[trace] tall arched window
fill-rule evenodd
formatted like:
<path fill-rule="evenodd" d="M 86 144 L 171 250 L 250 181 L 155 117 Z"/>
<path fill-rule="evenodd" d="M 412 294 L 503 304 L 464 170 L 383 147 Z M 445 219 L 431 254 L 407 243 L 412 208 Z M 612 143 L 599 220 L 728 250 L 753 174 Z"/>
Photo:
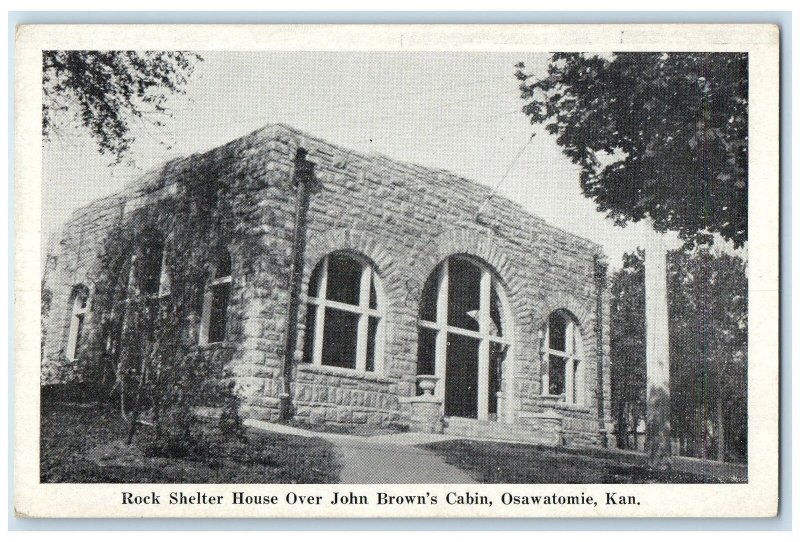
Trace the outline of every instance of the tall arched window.
<path fill-rule="evenodd" d="M 225 340 L 227 324 L 227 311 L 230 298 L 232 279 L 232 264 L 230 254 L 224 249 L 218 257 L 214 270 L 213 276 L 206 289 L 204 297 L 203 310 L 200 332 L 200 343 L 205 344 L 221 342 Z"/>
<path fill-rule="evenodd" d="M 547 367 L 543 380 L 543 389 L 550 395 L 563 395 L 567 403 L 576 404 L 583 404 L 582 374 L 584 368 L 582 362 L 582 340 L 580 330 L 574 318 L 567 312 L 563 310 L 557 310 L 550 314 L 544 337 L 544 354 Z"/>
<path fill-rule="evenodd" d="M 498 280 L 486 266 L 466 256 L 453 256 L 441 263 L 429 278 L 423 290 L 420 309 L 417 374 L 434 374 L 439 377 L 438 394 L 444 400 L 444 415 L 487 419 L 502 416 L 497 393 L 501 391 L 505 360 L 509 354 L 512 343 L 506 299 Z"/>
<path fill-rule="evenodd" d="M 382 292 L 378 278 L 372 266 L 364 259 L 354 254 L 340 252 L 327 255 L 314 269 L 309 284 L 304 350 L 304 361 L 312 364 L 346 368 L 360 371 L 377 372 L 382 371 L 384 320 Z"/>
<path fill-rule="evenodd" d="M 65 353 L 68 360 L 74 361 L 78 359 L 80 354 L 81 340 L 87 312 L 89 293 L 88 289 L 82 285 L 76 285 L 72 290 L 70 298 L 71 306 L 70 320 L 67 338 L 67 344 Z"/>

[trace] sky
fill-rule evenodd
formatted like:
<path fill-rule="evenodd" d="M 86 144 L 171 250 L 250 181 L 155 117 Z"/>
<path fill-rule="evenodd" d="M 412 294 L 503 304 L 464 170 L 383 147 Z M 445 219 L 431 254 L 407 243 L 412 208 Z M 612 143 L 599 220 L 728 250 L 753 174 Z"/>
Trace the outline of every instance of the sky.
<path fill-rule="evenodd" d="M 130 156 L 134 164 L 113 165 L 110 157 L 102 155 L 84 128 L 65 125 L 61 132 L 43 145 L 43 240 L 55 236 L 72 211 L 93 200 L 121 190 L 131 179 L 171 158 L 209 150 L 269 124 L 282 122 L 334 143 L 363 152 L 383 154 L 394 159 L 447 170 L 493 188 L 555 226 L 602 244 L 613 270 L 621 265 L 622 254 L 644 245 L 654 236 L 646 222 L 619 228 L 595 210 L 595 205 L 580 193 L 579 169 L 563 155 L 553 138 L 540 127 L 531 125 L 520 109 L 523 104 L 514 74 L 516 62 L 524 61 L 529 72 L 542 73 L 548 63 L 546 53 L 362 52 L 205 52 L 183 95 L 169 99 L 173 117 L 163 119 L 165 126 L 158 128 L 141 121 L 133 123 L 134 144 Z M 675 235 L 666 236 L 667 247 L 680 246 Z"/>

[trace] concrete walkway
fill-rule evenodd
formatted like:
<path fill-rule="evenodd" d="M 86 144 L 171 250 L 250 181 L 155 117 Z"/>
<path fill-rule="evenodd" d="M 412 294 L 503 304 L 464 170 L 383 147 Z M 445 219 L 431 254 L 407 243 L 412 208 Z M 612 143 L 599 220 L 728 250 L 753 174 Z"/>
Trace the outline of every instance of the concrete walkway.
<path fill-rule="evenodd" d="M 272 432 L 324 439 L 332 443 L 342 467 L 339 483 L 364 484 L 413 484 L 417 483 L 442 484 L 473 484 L 477 481 L 466 472 L 446 463 L 441 457 L 430 451 L 415 446 L 420 444 L 460 438 L 451 436 L 416 433 L 404 433 L 381 435 L 371 437 L 315 432 L 285 425 L 253 420 L 245 420 L 247 426 Z"/>

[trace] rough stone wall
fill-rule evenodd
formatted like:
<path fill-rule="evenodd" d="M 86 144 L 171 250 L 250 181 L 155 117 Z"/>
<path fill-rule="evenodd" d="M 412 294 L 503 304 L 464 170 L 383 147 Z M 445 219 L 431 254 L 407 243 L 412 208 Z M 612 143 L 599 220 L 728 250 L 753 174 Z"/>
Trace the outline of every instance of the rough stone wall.
<path fill-rule="evenodd" d="M 84 336 L 91 334 L 97 325 L 97 317 L 92 310 L 92 295 L 98 260 L 97 255 L 103 248 L 104 235 L 119 219 L 125 199 L 116 195 L 93 203 L 75 212 L 65 227 L 55 254 L 50 255 L 44 278 L 44 287 L 50 290 L 52 297 L 51 307 L 45 321 L 41 384 L 46 385 L 67 382 L 80 377 L 76 372 L 73 362 L 66 358 L 66 348 L 72 308 L 71 295 L 74 287 L 80 285 L 86 286 L 90 292 L 88 309 L 84 322 Z"/>
<path fill-rule="evenodd" d="M 447 172 L 396 162 L 382 156 L 364 155 L 319 140 L 282 125 L 270 126 L 209 152 L 179 160 L 155 174 L 150 191 L 192 175 L 225 184 L 238 217 L 236 246 L 231 246 L 234 290 L 236 343 L 227 345 L 231 353 L 228 368 L 245 400 L 248 416 L 273 419 L 277 414 L 284 349 L 288 275 L 294 217 L 293 158 L 298 147 L 306 148 L 321 188 L 311 196 L 303 290 L 305 295 L 312 270 L 326 254 L 340 249 L 358 252 L 373 263 L 386 293 L 384 370 L 378 375 L 322 369 L 303 363 L 301 350 L 304 340 L 305 304 L 301 302 L 293 393 L 298 416 L 316 422 L 389 424 L 405 419 L 398 398 L 415 395 L 418 306 L 423 284 L 441 260 L 455 254 L 470 254 L 492 268 L 506 291 L 513 316 L 514 344 L 512 376 L 504 385 L 515 411 L 534 411 L 541 386 L 538 334 L 553 309 L 566 308 L 578 319 L 585 343 L 585 388 L 588 394 L 584 416 L 596 414 L 596 355 L 593 258 L 601 249 L 595 244 L 552 227 L 503 197 L 493 196 L 476 219 L 478 209 L 491 193 L 489 189 Z M 59 363 L 58 353 L 65 343 L 66 307 L 56 308 L 56 301 L 65 303 L 73 284 L 90 282 L 87 272 L 99 234 L 118 216 L 126 194 L 80 210 L 65 230 L 58 262 L 50 280 L 55 299 L 48 330 L 44 376 Z M 604 343 L 608 362 L 608 313 L 604 319 Z M 606 382 L 606 411 L 610 403 L 610 384 Z"/>

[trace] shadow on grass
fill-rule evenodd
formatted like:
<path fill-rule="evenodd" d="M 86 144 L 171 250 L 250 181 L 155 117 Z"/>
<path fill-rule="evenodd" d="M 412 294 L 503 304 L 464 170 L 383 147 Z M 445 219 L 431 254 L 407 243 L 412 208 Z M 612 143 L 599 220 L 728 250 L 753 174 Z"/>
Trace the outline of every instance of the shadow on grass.
<path fill-rule="evenodd" d="M 117 411 L 101 405 L 49 404 L 41 407 L 40 478 L 43 483 L 314 483 L 336 483 L 340 467 L 336 462 L 332 445 L 321 439 L 248 430 L 246 443 L 232 443 L 225 446 L 223 452 L 203 459 L 178 459 L 162 457 L 148 457 L 142 452 L 147 446 L 149 428 L 144 427 L 139 430 L 133 446 L 125 446 L 126 427 Z M 117 455 L 107 461 L 97 455 L 106 453 Z"/>
<path fill-rule="evenodd" d="M 449 440 L 420 446 L 440 454 L 449 464 L 473 473 L 484 483 L 540 483 L 544 484 L 603 483 L 619 484 L 632 483 L 672 483 L 677 484 L 720 483 L 724 481 L 702 474 L 694 474 L 673 470 L 657 471 L 647 467 L 644 457 L 620 454 L 609 450 L 588 450 L 566 449 L 532 445 L 497 442 L 482 442 L 466 440 Z"/>

